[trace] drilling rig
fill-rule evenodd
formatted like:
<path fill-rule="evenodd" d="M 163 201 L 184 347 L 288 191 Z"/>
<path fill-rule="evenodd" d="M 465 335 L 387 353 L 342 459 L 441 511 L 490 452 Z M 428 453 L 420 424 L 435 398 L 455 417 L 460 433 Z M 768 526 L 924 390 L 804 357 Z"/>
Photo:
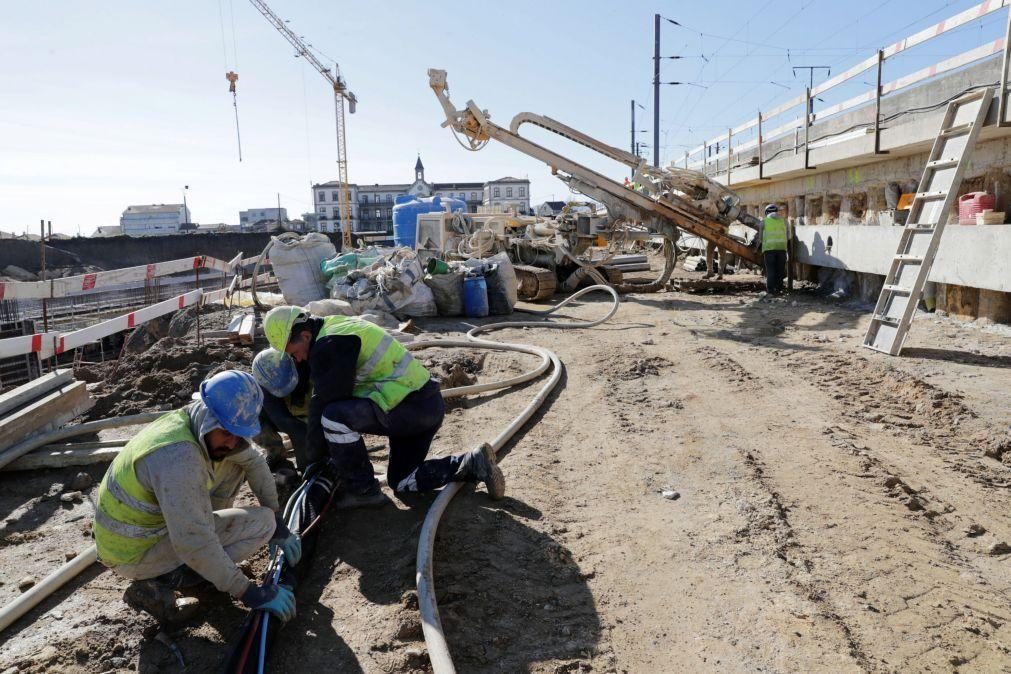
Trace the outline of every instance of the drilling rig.
<path fill-rule="evenodd" d="M 606 206 L 607 215 L 603 223 L 568 217 L 533 224 L 517 221 L 498 226 L 499 249 L 508 250 L 516 263 L 521 283 L 526 282 L 535 299 L 554 291 L 554 281 L 543 272 L 550 266 L 552 272 L 589 276 L 599 283 L 608 282 L 622 292 L 654 292 L 663 289 L 673 270 L 676 258 L 675 244 L 681 230 L 698 236 L 746 260 L 759 263 L 759 253 L 729 232 L 729 226 L 735 222 L 757 229 L 760 220 L 744 211 L 737 194 L 701 173 L 685 169 L 652 167 L 642 158 L 606 144 L 549 117 L 527 112 L 516 114 L 507 129 L 492 122 L 489 113 L 470 101 L 459 111 L 450 100 L 446 70 L 429 69 L 429 84 L 443 108 L 446 119 L 441 126 L 448 127 L 467 150 L 478 151 L 493 139 L 547 164 L 555 175 L 572 189 Z M 608 241 L 663 238 L 664 269 L 654 281 L 611 283 L 600 270 L 608 257 L 593 260 L 591 242 L 600 237 Z M 632 188 L 521 136 L 518 131 L 525 124 L 535 125 L 633 169 Z M 554 252 L 556 259 L 569 263 L 558 267 L 540 262 L 532 256 L 523 257 L 525 249 L 528 254 Z M 470 240 L 489 239 L 472 226 Z"/>

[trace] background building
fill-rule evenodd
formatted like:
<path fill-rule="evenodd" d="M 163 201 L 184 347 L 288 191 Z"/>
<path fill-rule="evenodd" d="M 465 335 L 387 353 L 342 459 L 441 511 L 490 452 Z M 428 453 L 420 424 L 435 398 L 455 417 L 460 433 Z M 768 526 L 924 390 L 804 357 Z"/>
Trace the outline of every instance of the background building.
<path fill-rule="evenodd" d="M 381 232 L 392 233 L 392 210 L 398 196 L 411 195 L 421 198 L 435 196 L 460 199 L 466 202 L 468 211 L 475 212 L 479 206 L 489 204 L 485 195 L 495 193 L 486 189 L 493 183 L 461 182 L 429 183 L 425 178 L 423 164 L 419 156 L 414 169 L 414 179 L 412 183 L 397 184 L 349 185 L 352 232 Z M 340 230 L 339 185 L 337 181 L 313 185 L 313 199 L 315 212 L 319 219 L 318 231 L 334 233 Z M 522 213 L 529 213 L 529 181 L 512 178 L 505 178 L 494 183 L 502 194 L 509 193 L 508 197 L 503 196 L 495 200 L 504 208 L 515 206 Z"/>
<path fill-rule="evenodd" d="M 506 177 L 485 183 L 483 201 L 484 205 L 506 210 L 515 208 L 518 213 L 525 214 L 530 213 L 530 206 L 529 191 L 530 181 L 526 179 L 519 179 L 511 177 Z"/>
<path fill-rule="evenodd" d="M 179 233 L 181 225 L 190 222 L 190 212 L 181 204 L 162 204 L 158 205 L 136 205 L 130 206 L 121 214 L 120 225 L 123 235 L 134 236 L 145 236 L 174 234 Z"/>
<path fill-rule="evenodd" d="M 254 226 L 261 227 L 265 229 L 272 225 L 276 227 L 279 223 L 285 223 L 288 219 L 287 213 L 285 208 L 270 207 L 271 208 L 264 208 L 244 210 L 239 212 L 239 222 L 241 231 L 252 231 Z"/>

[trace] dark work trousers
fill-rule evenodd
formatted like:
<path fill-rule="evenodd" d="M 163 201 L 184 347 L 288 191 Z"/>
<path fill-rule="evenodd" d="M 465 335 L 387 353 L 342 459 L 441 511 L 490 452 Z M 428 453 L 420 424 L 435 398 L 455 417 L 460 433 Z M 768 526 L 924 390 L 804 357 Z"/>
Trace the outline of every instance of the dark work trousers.
<path fill-rule="evenodd" d="M 432 442 L 444 418 L 445 409 L 438 382 L 431 379 L 424 387 L 412 393 L 387 413 L 369 399 L 355 398 L 335 402 L 325 406 L 321 422 L 332 458 L 349 491 L 362 494 L 377 484 L 361 433 L 385 436 L 389 438 L 388 484 L 396 491 L 429 491 L 443 486 L 453 480 L 462 458 L 461 454 L 425 461 Z"/>
<path fill-rule="evenodd" d="M 767 282 L 767 292 L 771 294 L 779 294 L 783 289 L 783 283 L 785 276 L 786 259 L 787 255 L 785 250 L 772 250 L 764 253 L 764 259 Z"/>

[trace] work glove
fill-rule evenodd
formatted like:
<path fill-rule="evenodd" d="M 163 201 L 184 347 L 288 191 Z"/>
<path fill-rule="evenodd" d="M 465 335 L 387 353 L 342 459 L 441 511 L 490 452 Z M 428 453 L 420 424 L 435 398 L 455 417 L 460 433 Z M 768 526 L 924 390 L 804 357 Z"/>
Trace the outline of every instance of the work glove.
<path fill-rule="evenodd" d="M 285 623 L 296 616 L 295 598 L 291 590 L 281 585 L 268 585 L 260 586 L 250 585 L 239 600 L 249 608 L 256 610 L 266 610 Z"/>
<path fill-rule="evenodd" d="M 280 513 L 275 514 L 276 520 L 274 533 L 269 542 L 269 554 L 273 558 L 278 547 L 284 552 L 286 562 L 291 566 L 297 565 L 301 557 L 301 543 L 299 537 L 291 532 L 285 524 Z"/>

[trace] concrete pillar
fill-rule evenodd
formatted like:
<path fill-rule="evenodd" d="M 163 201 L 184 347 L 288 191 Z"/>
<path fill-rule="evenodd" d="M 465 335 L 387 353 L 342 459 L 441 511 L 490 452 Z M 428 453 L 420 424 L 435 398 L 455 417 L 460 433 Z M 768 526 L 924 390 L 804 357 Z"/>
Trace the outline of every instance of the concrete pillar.
<path fill-rule="evenodd" d="M 964 320 L 975 320 L 979 314 L 979 289 L 950 284 L 946 286 L 945 299 L 945 310 L 952 316 Z"/>
<path fill-rule="evenodd" d="M 824 196 L 823 205 L 823 216 L 821 224 L 835 224 L 840 222 L 840 214 L 842 202 L 842 195 L 829 193 Z"/>
<path fill-rule="evenodd" d="M 977 317 L 983 320 L 1006 324 L 1011 324 L 1011 293 L 1006 293 L 984 289 L 980 289 L 978 295 L 978 304 Z"/>
<path fill-rule="evenodd" d="M 800 195 L 793 198 L 793 209 L 795 220 L 795 225 L 800 226 L 807 224 L 806 215 L 806 210 L 805 195 Z"/>

